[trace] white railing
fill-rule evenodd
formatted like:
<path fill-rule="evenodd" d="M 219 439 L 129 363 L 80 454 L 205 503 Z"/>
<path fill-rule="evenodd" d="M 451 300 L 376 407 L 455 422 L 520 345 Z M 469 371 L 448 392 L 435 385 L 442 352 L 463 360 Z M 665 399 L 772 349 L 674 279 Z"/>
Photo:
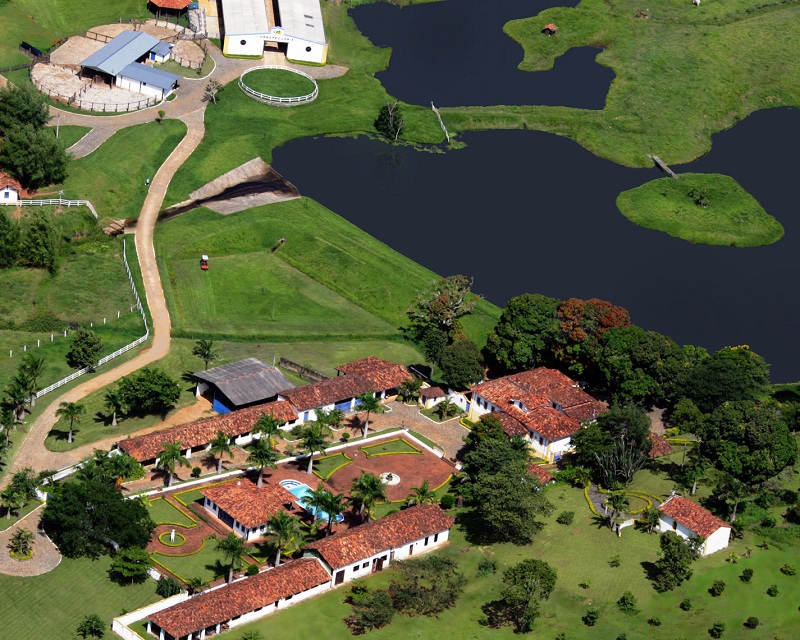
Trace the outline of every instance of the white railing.
<path fill-rule="evenodd" d="M 248 69 L 241 74 L 238 82 L 239 86 L 245 94 L 259 101 L 270 103 L 275 103 L 289 105 L 308 103 L 316 99 L 319 91 L 317 83 L 314 78 L 302 71 L 289 67 L 273 65 L 264 65 Z M 285 97 L 272 96 L 256 91 L 248 86 L 243 79 L 245 75 L 251 72 L 260 70 L 263 69 L 276 69 L 291 72 L 301 76 L 311 81 L 314 86 L 314 90 L 305 96 Z"/>
<path fill-rule="evenodd" d="M 86 206 L 97 220 L 98 219 L 98 215 L 94 207 L 90 201 L 84 200 L 67 200 L 60 198 L 53 199 L 45 199 L 19 200 L 11 202 L 0 201 L 0 205 L 19 206 L 35 206 L 58 205 L 69 207 L 76 206 Z"/>
<path fill-rule="evenodd" d="M 96 366 L 99 366 L 123 354 L 141 344 L 149 338 L 149 327 L 144 309 L 139 297 L 133 277 L 127 261 L 126 249 L 126 240 L 123 238 L 123 257 L 124 263 L 129 280 L 136 302 L 136 306 L 139 310 L 144 324 L 145 330 L 144 335 L 131 343 L 104 357 L 99 360 Z M 37 399 L 47 393 L 67 384 L 78 377 L 94 369 L 96 367 L 87 367 L 77 371 L 63 379 L 55 383 L 36 392 L 33 396 Z"/>

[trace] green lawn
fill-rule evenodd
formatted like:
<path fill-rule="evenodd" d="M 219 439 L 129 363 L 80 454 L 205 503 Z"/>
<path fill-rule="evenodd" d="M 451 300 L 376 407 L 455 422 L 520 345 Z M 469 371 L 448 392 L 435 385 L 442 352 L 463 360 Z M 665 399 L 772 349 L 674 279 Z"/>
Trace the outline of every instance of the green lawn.
<path fill-rule="evenodd" d="M 4 515 L 0 518 L 0 532 L 5 531 L 25 517 L 37 508 L 43 505 L 38 499 L 35 499 L 30 501 L 17 511 L 15 511 L 10 514 L 5 507 L 1 510 Z M 36 520 L 32 519 L 30 526 L 31 528 L 35 526 Z M 4 552 L 0 549 L 0 553 Z"/>
<path fill-rule="evenodd" d="M 281 334 L 294 339 L 309 340 L 309 334 L 326 337 L 333 335 L 366 338 L 378 330 L 401 337 L 394 328 L 407 324 L 405 313 L 417 295 L 436 280 L 436 275 L 378 241 L 314 201 L 302 198 L 223 216 L 202 208 L 160 224 L 156 232 L 156 249 L 173 321 L 173 334 L 214 335 L 213 329 L 226 330 L 220 337 L 237 335 L 280 341 Z M 465 331 L 481 345 L 501 310 L 482 299 L 463 323 Z M 341 314 L 348 307 L 341 298 L 348 300 L 374 316 L 367 324 L 359 313 L 357 323 Z M 263 278 L 270 273 L 304 283 L 303 288 Z M 201 253 L 211 256 L 210 271 L 202 273 L 196 261 Z M 309 314 L 305 320 L 290 317 L 292 307 Z M 298 271 L 328 289 L 319 289 L 297 275 Z M 223 298 L 210 299 L 208 289 L 226 292 Z M 306 333 L 298 337 L 292 324 L 302 322 Z M 274 254 L 269 250 L 283 237 L 287 240 Z M 329 300 L 321 308 L 314 295 Z M 202 323 L 204 331 L 190 329 Z M 202 315 L 202 319 L 191 317 L 194 312 Z M 275 320 L 271 319 L 275 302 Z"/>
<path fill-rule="evenodd" d="M 352 459 L 342 452 L 319 458 L 314 460 L 313 469 L 314 474 L 326 481 L 338 470 L 352 463 Z"/>
<path fill-rule="evenodd" d="M 66 149 L 68 148 L 77 142 L 87 134 L 91 129 L 90 127 L 86 127 L 74 125 L 66 125 L 58 127 L 59 138 Z M 51 129 L 54 136 L 56 133 L 56 127 L 55 125 L 57 121 L 54 118 L 51 122 L 52 126 Z"/>
<path fill-rule="evenodd" d="M 623 631 L 629 640 L 670 640 L 707 637 L 705 630 L 719 619 L 727 625 L 726 639 L 793 637 L 797 622 L 796 602 L 800 596 L 800 577 L 783 576 L 778 570 L 785 562 L 796 562 L 796 547 L 755 549 L 751 559 L 726 565 L 726 551 L 694 563 L 695 576 L 681 588 L 666 594 L 657 594 L 647 580 L 641 562 L 652 562 L 658 558 L 658 535 L 625 529 L 621 538 L 594 522 L 579 490 L 563 486 L 548 488 L 548 496 L 557 508 L 533 543 L 527 547 L 499 544 L 482 547 L 469 545 L 459 524 L 453 531 L 450 544 L 440 552 L 455 560 L 469 580 L 456 609 L 444 612 L 439 618 L 397 618 L 388 626 L 369 635 L 377 639 L 432 637 L 451 640 L 516 637 L 509 628 L 490 630 L 478 625 L 481 604 L 497 597 L 502 588 L 502 570 L 526 558 L 540 558 L 554 566 L 559 574 L 556 589 L 548 602 L 542 603 L 542 615 L 529 637 L 542 640 L 551 640 L 561 631 L 570 639 L 612 640 Z M 304 635 L 343 640 L 351 636 L 341 619 L 351 611 L 343 602 L 347 588 L 336 590 L 247 626 L 269 637 L 287 628 L 304 628 Z M 638 598 L 639 614 L 628 617 L 617 610 L 614 602 L 628 589 Z M 481 578 L 476 575 L 477 564 L 488 555 L 500 564 L 496 575 Z M 602 610 L 598 624 L 591 628 L 582 625 L 581 616 L 592 606 Z M 712 598 L 706 591 L 715 579 L 725 580 L 727 589 L 721 598 Z M 556 524 L 555 519 L 562 510 L 575 510 L 575 518 L 571 526 Z M 754 633 L 741 625 L 749 615 L 757 615 L 764 624 Z M 390 571 L 367 579 L 370 587 L 386 587 Z M 752 584 L 743 584 L 736 578 L 746 566 L 755 570 Z M 688 596 L 695 606 L 691 612 L 682 612 L 677 605 Z M 771 599 L 764 593 L 770 584 L 777 584 L 782 595 Z M 607 560 L 618 553 L 623 561 L 619 568 L 608 567 Z M 737 541 L 732 547 L 741 553 L 746 545 L 753 547 L 753 540 Z M 646 621 L 656 615 L 664 624 L 651 628 Z M 588 590 L 578 586 L 588 580 Z"/>
<path fill-rule="evenodd" d="M 147 505 L 150 516 L 156 524 L 169 524 L 180 525 L 188 527 L 193 527 L 197 525 L 197 522 L 185 514 L 163 498 L 155 498 L 157 499 L 148 500 Z"/>
<path fill-rule="evenodd" d="M 213 71 L 215 63 L 213 59 L 209 54 L 200 69 L 183 66 L 172 60 L 167 60 L 166 62 L 154 65 L 154 67 L 191 79 L 203 78 Z"/>
<path fill-rule="evenodd" d="M 159 600 L 155 592 L 155 584 L 151 579 L 140 585 L 118 586 L 110 581 L 107 574 L 111 560 L 105 556 L 97 560 L 84 559 L 74 560 L 64 558 L 55 570 L 40 576 L 21 578 L 0 574 L 0 618 L 3 622 L 4 637 L 31 640 L 72 640 L 77 637 L 75 630 L 86 615 L 96 614 L 102 618 L 107 627 L 106 637 L 110 637 L 111 618 Z"/>
<path fill-rule="evenodd" d="M 73 160 L 68 167 L 68 177 L 60 187 L 64 192 L 64 197 L 70 199 L 84 199 L 92 202 L 100 218 L 101 225 L 112 219 L 137 218 L 147 192 L 146 179 L 153 177 L 158 169 L 185 135 L 186 125 L 177 120 L 165 120 L 160 123 L 154 122 L 128 127 L 116 133 L 88 156 Z"/>
<path fill-rule="evenodd" d="M 199 551 L 190 555 L 182 556 L 155 553 L 151 554 L 155 562 L 163 566 L 184 581 L 197 577 L 206 583 L 227 574 L 227 567 L 222 564 L 223 555 L 216 550 L 216 542 L 214 538 L 207 538 Z"/>
<path fill-rule="evenodd" d="M 402 438 L 396 438 L 371 445 L 360 447 L 360 450 L 364 452 L 368 458 L 376 456 L 388 455 L 421 454 L 421 451 Z"/>
<path fill-rule="evenodd" d="M 695 243 L 725 246 L 751 247 L 771 244 L 783 237 L 784 231 L 780 223 L 763 209 L 760 204 L 733 179 L 725 175 L 685 173 L 677 181 L 668 177 L 651 181 L 641 186 L 621 193 L 617 199 L 617 207 L 633 223 Z M 708 200 L 706 208 L 695 201 L 701 191 Z M 699 194 L 693 198 L 692 193 Z"/>
<path fill-rule="evenodd" d="M 518 67 L 527 71 L 550 70 L 556 58 L 573 47 L 602 47 L 596 62 L 614 69 L 615 77 L 602 110 L 539 106 L 454 107 L 440 110 L 449 131 L 522 128 L 542 130 L 569 137 L 597 155 L 630 166 L 650 166 L 647 153 L 654 153 L 670 164 L 687 162 L 709 151 L 713 133 L 729 128 L 755 110 L 784 106 L 800 106 L 800 77 L 795 70 L 800 50 L 800 5 L 782 0 L 732 0 L 728 2 L 703 2 L 701 7 L 675 0 L 646 5 L 636 0 L 583 0 L 577 8 L 555 7 L 534 17 L 508 22 L 503 30 L 525 50 Z M 558 24 L 558 36 L 548 38 L 540 33 L 543 25 L 552 22 Z M 635 17 L 646 6 L 649 11 L 649 19 Z"/>
<path fill-rule="evenodd" d="M 186 491 L 175 494 L 176 499 L 177 499 L 185 505 L 191 505 L 199 500 L 203 500 L 204 497 L 200 489 L 192 489 L 187 491 Z"/>
<path fill-rule="evenodd" d="M 280 69 L 257 69 L 246 74 L 243 79 L 244 83 L 254 91 L 274 97 L 300 97 L 312 93 L 314 89 L 314 83 L 307 78 L 291 71 Z"/>

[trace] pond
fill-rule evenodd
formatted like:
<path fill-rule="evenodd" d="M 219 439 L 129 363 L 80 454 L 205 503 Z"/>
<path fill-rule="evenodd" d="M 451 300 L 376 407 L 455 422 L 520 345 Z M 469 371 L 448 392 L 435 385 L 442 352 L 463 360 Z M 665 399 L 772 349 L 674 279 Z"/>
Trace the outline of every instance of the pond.
<path fill-rule="evenodd" d="M 502 32 L 503 25 L 510 20 L 529 16 L 553 6 L 574 6 L 578 2 L 537 2 L 533 8 L 529 0 L 447 0 L 400 9 L 385 2 L 356 7 L 351 14 L 360 30 L 376 45 L 393 47 L 388 69 L 376 75 L 390 95 L 409 103 L 428 105 L 432 100 L 437 107 L 468 105 L 557 105 L 590 109 L 602 109 L 614 74 L 609 68 L 598 65 L 593 60 L 601 50 L 590 48 L 574 48 L 557 60 L 553 69 L 546 73 L 523 72 L 516 68 L 523 58 L 523 48 Z"/>
<path fill-rule="evenodd" d="M 321 138 L 296 140 L 274 151 L 274 166 L 305 195 L 312 197 L 398 251 L 442 275 L 461 273 L 475 277 L 474 290 L 502 307 L 510 297 L 532 291 L 556 297 L 604 298 L 628 308 L 635 324 L 673 336 L 678 342 L 702 345 L 712 351 L 726 345 L 748 344 L 771 363 L 773 382 L 798 380 L 796 319 L 800 316 L 800 300 L 795 293 L 800 234 L 792 172 L 795 141 L 787 132 L 797 131 L 799 112 L 790 108 L 758 112 L 716 138 L 710 155 L 676 170 L 720 173 L 732 176 L 784 225 L 786 236 L 773 246 L 747 249 L 695 245 L 631 224 L 614 206 L 617 194 L 661 175 L 656 169 L 629 169 L 598 158 L 568 139 L 533 131 L 506 131 L 464 134 L 465 149 L 442 154 L 425 153 L 368 139 Z M 358 184 L 358 189 L 341 189 L 343 184 Z"/>

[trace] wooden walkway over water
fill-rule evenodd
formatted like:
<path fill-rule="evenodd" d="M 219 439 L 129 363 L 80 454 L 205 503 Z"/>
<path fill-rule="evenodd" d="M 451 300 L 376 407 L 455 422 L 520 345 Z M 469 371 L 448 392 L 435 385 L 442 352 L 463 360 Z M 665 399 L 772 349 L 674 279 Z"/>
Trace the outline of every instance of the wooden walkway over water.
<path fill-rule="evenodd" d="M 647 154 L 647 156 L 654 162 L 656 166 L 672 178 L 677 179 L 680 177 L 674 171 L 670 169 L 668 165 L 662 161 L 659 157 L 653 154 Z"/>

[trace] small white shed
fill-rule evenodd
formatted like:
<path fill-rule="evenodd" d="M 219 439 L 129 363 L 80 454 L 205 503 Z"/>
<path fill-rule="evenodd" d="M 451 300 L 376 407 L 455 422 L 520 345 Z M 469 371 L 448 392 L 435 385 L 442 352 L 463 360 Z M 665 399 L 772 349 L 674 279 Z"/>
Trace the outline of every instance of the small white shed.
<path fill-rule="evenodd" d="M 660 532 L 673 531 L 682 538 L 687 540 L 694 536 L 704 537 L 704 542 L 700 548 L 700 555 L 704 557 L 723 549 L 727 548 L 730 539 L 731 529 L 730 525 L 699 505 L 679 495 L 673 495 L 659 506 L 660 515 L 659 528 Z"/>
<path fill-rule="evenodd" d="M 7 184 L 0 183 L 4 185 L 0 189 L 0 203 L 5 204 L 16 203 L 19 198 L 19 193 L 18 189 L 11 185 Z"/>

